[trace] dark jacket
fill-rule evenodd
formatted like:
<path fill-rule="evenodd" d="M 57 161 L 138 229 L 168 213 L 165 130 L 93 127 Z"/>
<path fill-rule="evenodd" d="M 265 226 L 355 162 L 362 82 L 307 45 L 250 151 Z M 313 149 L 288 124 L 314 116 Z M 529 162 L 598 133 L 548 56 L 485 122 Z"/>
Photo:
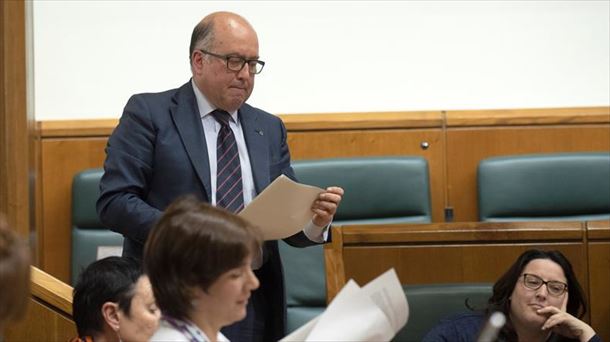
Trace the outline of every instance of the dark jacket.
<path fill-rule="evenodd" d="M 107 154 L 100 186 L 101 194 L 97 203 L 97 210 L 101 221 L 112 230 L 125 236 L 123 255 L 141 259 L 145 241 L 150 231 L 168 205 L 178 197 L 189 194 L 194 195 L 202 201 L 210 201 L 211 193 L 209 163 L 201 119 L 191 81 L 178 88 L 160 93 L 150 93 L 134 95 L 129 100 L 118 125 L 110 137 L 106 149 Z M 290 156 L 286 139 L 286 130 L 280 118 L 244 103 L 238 114 L 249 153 L 256 192 L 260 193 L 273 180 L 282 174 L 294 179 L 294 173 L 290 165 Z M 267 337 L 276 341 L 283 336 L 286 317 L 286 307 L 282 267 L 276 241 L 266 241 L 265 246 L 267 261 L 258 273 L 262 275 L 261 286 L 257 291 L 263 291 L 268 299 L 273 335 Z M 289 244 L 300 247 L 314 244 L 301 232 L 284 240 Z"/>

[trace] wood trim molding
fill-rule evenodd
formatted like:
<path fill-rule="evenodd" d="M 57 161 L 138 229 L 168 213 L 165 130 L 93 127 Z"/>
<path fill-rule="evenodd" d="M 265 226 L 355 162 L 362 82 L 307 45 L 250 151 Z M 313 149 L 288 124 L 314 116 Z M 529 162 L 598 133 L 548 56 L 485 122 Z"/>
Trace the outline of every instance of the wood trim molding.
<path fill-rule="evenodd" d="M 541 125 L 576 124 L 610 123 L 610 107 L 583 107 L 577 108 L 516 109 L 512 110 L 477 110 L 455 111 L 421 111 L 337 113 L 297 114 L 279 114 L 289 131 L 351 130 L 366 129 L 430 128 L 442 128 L 444 123 L 446 127 Z M 42 138 L 73 137 L 92 137 L 109 136 L 118 123 L 118 119 L 97 119 L 92 120 L 51 120 L 37 122 Z"/>
<path fill-rule="evenodd" d="M 610 107 L 607 106 L 603 107 L 591 107 L 557 108 L 524 109 L 504 110 L 480 110 L 446 111 L 447 116 L 446 121 L 448 127 L 496 126 L 528 125 L 579 124 L 589 124 L 610 123 Z"/>
<path fill-rule="evenodd" d="M 587 223 L 587 229 L 588 239 L 591 241 L 610 241 L 610 221 L 592 221 Z"/>
<path fill-rule="evenodd" d="M 109 136 L 112 132 L 118 123 L 118 119 L 99 119 L 97 120 L 61 120 L 41 121 L 37 122 L 38 129 L 41 133 L 42 138 L 71 137 L 90 137 Z"/>
<path fill-rule="evenodd" d="M 441 127 L 441 112 L 379 112 L 377 113 L 339 113 L 317 114 L 299 114 L 279 115 L 289 131 L 336 130 L 363 129 L 396 128 L 416 128 Z M 90 137 L 109 136 L 118 123 L 118 119 L 92 120 L 53 120 L 37 122 L 43 138 L 70 137 Z"/>
<path fill-rule="evenodd" d="M 32 295 L 64 312 L 64 313 L 72 317 L 72 298 L 73 300 L 72 292 L 73 288 L 54 277 L 46 273 L 35 267 L 31 267 L 31 291 Z"/>
<path fill-rule="evenodd" d="M 372 129 L 395 128 L 422 128 L 441 127 L 442 123 L 442 116 L 440 111 L 436 112 L 432 111 L 416 111 L 412 112 L 390 112 L 334 113 L 312 114 L 289 114 L 279 115 L 282 119 L 289 131 L 328 130 Z"/>
<path fill-rule="evenodd" d="M 429 244 L 453 242 L 466 244 L 487 242 L 502 243 L 510 243 L 514 241 L 528 241 L 535 242 L 548 240 L 548 229 L 553 229 L 553 238 L 565 241 L 573 240 L 578 241 L 582 240 L 584 235 L 583 227 L 581 222 L 517 222 L 511 223 L 461 222 L 459 223 L 417 224 L 375 225 L 343 226 L 342 230 L 343 234 L 342 239 L 343 245 L 376 244 L 387 244 L 399 242 L 407 244 L 420 244 L 424 242 Z M 370 231 L 376 232 L 373 236 Z"/>

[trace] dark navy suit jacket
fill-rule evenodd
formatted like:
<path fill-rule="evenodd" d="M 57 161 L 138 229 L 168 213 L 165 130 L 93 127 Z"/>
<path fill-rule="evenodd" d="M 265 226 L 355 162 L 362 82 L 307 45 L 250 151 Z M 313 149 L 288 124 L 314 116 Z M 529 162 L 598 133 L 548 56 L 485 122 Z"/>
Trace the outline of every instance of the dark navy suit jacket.
<path fill-rule="evenodd" d="M 204 201 L 211 200 L 209 161 L 201 119 L 191 81 L 178 88 L 160 93 L 136 94 L 129 99 L 118 125 L 110 137 L 106 149 L 107 154 L 100 186 L 101 194 L 97 204 L 98 215 L 104 224 L 125 237 L 123 255 L 141 258 L 144 244 L 149 232 L 169 204 L 179 196 L 191 194 Z M 239 110 L 239 117 L 250 158 L 256 192 L 260 193 L 273 180 L 282 174 L 294 179 L 294 173 L 290 165 L 290 156 L 286 139 L 286 130 L 280 118 L 245 104 Z M 259 272 L 261 287 L 256 291 L 264 291 L 270 306 L 271 317 L 266 319 L 272 326 L 273 336 L 268 337 L 275 341 L 283 336 L 286 317 L 286 307 L 282 266 L 276 241 L 266 241 L 265 248 L 268 259 Z M 301 232 L 284 240 L 293 246 L 302 247 L 314 244 Z"/>

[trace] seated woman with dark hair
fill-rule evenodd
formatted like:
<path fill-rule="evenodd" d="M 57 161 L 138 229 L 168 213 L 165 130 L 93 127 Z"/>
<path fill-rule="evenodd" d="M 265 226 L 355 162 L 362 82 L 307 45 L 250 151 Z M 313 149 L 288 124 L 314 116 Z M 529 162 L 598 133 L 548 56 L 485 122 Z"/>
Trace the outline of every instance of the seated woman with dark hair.
<path fill-rule="evenodd" d="M 148 277 L 142 273 L 141 268 L 135 259 L 116 257 L 108 257 L 90 264 L 80 275 L 74 288 L 73 301 L 73 316 L 76 324 L 79 337 L 72 341 L 93 341 L 97 342 L 116 341 L 148 341 L 158 327 L 160 312 L 157 308 Z"/>
<path fill-rule="evenodd" d="M 528 250 L 522 254 L 503 276 L 494 284 L 492 297 L 488 300 L 488 306 L 485 312 L 475 312 L 458 315 L 442 321 L 424 337 L 423 342 L 442 341 L 475 341 L 487 318 L 493 312 L 503 312 L 508 321 L 500 332 L 497 340 L 526 342 L 543 341 L 574 341 L 587 342 L 602 341 L 592 328 L 580 319 L 586 313 L 586 303 L 583 291 L 574 273 L 570 263 L 560 251 Z"/>
<path fill-rule="evenodd" d="M 252 259 L 261 248 L 262 236 L 260 232 L 241 218 L 226 211 L 188 197 L 177 201 L 168 207 L 148 238 L 144 252 L 144 267 L 151 280 L 157 302 L 163 314 L 159 330 L 153 337 L 152 341 L 227 341 L 226 337 L 219 332 L 221 328 L 243 319 L 246 315 L 246 308 L 251 292 L 259 286 L 259 282 L 251 268 Z"/>

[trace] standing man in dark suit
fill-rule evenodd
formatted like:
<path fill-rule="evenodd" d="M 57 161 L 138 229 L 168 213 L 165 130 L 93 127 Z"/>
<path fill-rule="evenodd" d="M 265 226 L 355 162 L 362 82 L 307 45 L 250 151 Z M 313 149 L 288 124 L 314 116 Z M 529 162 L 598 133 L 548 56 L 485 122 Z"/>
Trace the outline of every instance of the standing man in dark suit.
<path fill-rule="evenodd" d="M 276 178 L 282 174 L 294 179 L 286 137 L 286 129 L 279 118 L 245 103 L 253 90 L 255 74 L 260 73 L 265 63 L 259 59 L 258 38 L 252 26 L 241 16 L 227 12 L 217 12 L 205 17 L 193 30 L 190 47 L 191 80 L 179 88 L 159 93 L 138 94 L 131 97 L 117 127 L 109 139 L 97 210 L 102 223 L 125 236 L 123 254 L 141 259 L 143 246 L 150 230 L 167 206 L 180 195 L 193 194 L 202 200 L 237 211 L 249 202 Z M 276 241 L 266 241 L 258 263 L 252 266 L 262 285 L 250 298 L 245 319 L 223 330 L 223 334 L 233 341 L 275 341 L 283 336 L 286 316 L 283 274 Z M 284 240 L 293 246 L 304 247 L 325 241 L 328 229 L 344 191 L 338 187 L 329 187 L 312 205 L 313 219 L 303 230 Z M 223 142 L 217 139 L 225 134 L 232 135 L 236 145 L 235 156 L 237 179 L 233 203 L 225 204 L 220 190 L 225 182 L 220 169 Z"/>

